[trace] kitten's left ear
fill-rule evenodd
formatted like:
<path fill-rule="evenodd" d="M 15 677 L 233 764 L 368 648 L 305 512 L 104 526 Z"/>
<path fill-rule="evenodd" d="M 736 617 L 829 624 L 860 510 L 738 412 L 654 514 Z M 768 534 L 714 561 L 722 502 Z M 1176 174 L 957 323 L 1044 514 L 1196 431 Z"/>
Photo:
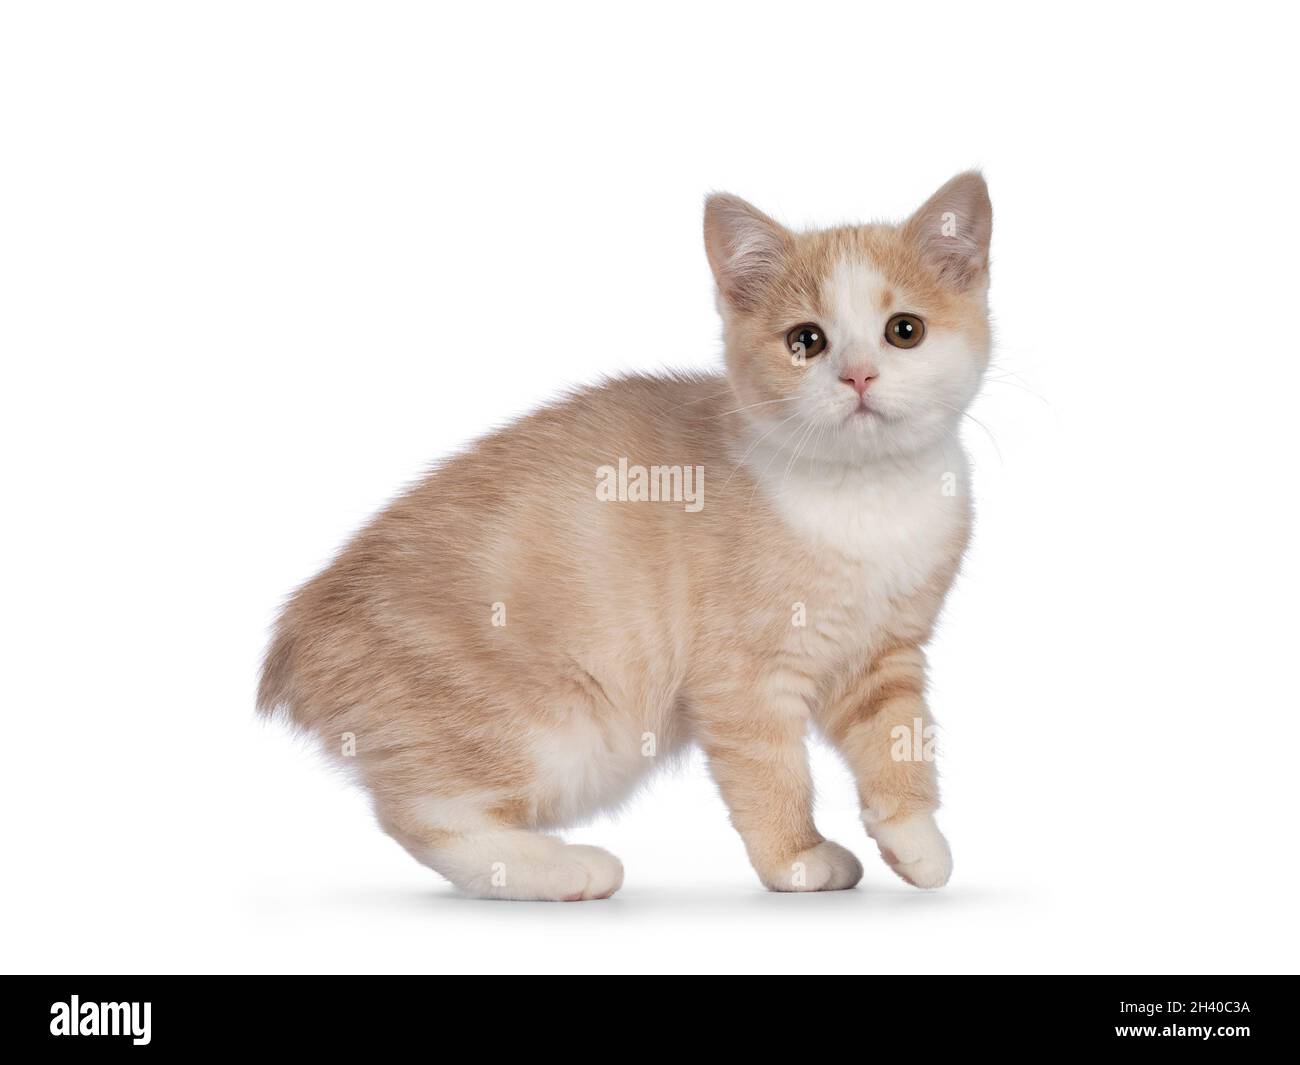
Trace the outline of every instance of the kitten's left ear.
<path fill-rule="evenodd" d="M 944 184 L 902 227 L 903 234 L 916 246 L 942 281 L 962 292 L 987 277 L 989 247 L 991 238 L 992 208 L 986 183 L 980 173 L 972 170 L 957 175 Z"/>

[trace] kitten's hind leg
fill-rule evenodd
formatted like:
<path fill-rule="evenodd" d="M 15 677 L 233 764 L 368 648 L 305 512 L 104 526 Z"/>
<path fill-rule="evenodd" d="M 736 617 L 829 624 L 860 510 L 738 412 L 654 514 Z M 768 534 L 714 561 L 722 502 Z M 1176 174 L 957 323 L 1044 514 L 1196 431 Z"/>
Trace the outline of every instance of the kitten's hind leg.
<path fill-rule="evenodd" d="M 623 883 L 623 867 L 618 858 L 599 847 L 568 844 L 554 837 L 502 824 L 487 823 L 453 829 L 413 824 L 409 815 L 396 819 L 381 813 L 382 826 L 418 860 L 444 876 L 463 892 L 474 897 L 522 900 L 573 901 L 609 898 Z"/>

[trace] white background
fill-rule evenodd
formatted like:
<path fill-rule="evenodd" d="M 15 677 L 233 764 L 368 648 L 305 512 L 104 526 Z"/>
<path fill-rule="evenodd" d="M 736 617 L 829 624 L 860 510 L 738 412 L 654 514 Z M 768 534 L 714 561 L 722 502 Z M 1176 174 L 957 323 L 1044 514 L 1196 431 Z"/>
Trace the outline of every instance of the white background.
<path fill-rule="evenodd" d="M 1295 969 L 1296 594 L 1297 204 L 1294 32 L 1274 5 L 1017 7 L 958 4 L 440 5 L 230 3 L 6 4 L 0 17 L 0 298 L 4 471 L 3 967 L 21 971 L 1271 971 Z M 979 530 L 931 653 L 954 879 L 941 893 L 919 893 L 893 879 L 861 832 L 846 770 L 818 750 L 819 823 L 867 862 L 859 890 L 810 897 L 763 894 L 699 761 L 654 782 L 623 815 L 573 832 L 622 856 L 627 887 L 611 901 L 576 906 L 463 900 L 374 828 L 364 800 L 251 708 L 257 663 L 277 604 L 426 463 L 571 386 L 620 369 L 713 365 L 720 347 L 698 217 L 707 190 L 730 189 L 796 226 L 903 216 L 953 172 L 982 165 L 994 202 L 995 370 L 965 433 L 978 470 Z"/>

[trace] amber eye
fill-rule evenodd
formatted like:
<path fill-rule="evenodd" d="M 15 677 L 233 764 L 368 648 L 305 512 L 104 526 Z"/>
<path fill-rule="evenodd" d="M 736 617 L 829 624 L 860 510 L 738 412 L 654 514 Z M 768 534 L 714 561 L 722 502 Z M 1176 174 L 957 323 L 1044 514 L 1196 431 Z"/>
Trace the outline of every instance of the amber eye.
<path fill-rule="evenodd" d="M 805 323 L 791 329 L 787 335 L 787 344 L 792 354 L 798 357 L 811 358 L 820 354 L 826 350 L 827 342 L 825 334 L 821 327 L 814 323 Z"/>
<path fill-rule="evenodd" d="M 925 327 L 923 321 L 918 317 L 911 314 L 901 313 L 892 316 L 886 324 L 885 337 L 888 343 L 896 347 L 905 349 L 914 347 L 920 343 L 925 333 Z"/>

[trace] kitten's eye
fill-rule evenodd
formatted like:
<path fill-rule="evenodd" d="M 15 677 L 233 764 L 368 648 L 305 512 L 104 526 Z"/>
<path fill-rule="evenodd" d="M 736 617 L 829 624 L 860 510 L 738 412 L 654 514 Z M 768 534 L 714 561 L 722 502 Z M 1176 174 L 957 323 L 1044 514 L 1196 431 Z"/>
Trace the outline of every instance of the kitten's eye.
<path fill-rule="evenodd" d="M 796 356 L 801 354 L 806 358 L 813 358 L 826 350 L 827 342 L 824 332 L 819 325 L 812 323 L 804 323 L 790 330 L 787 336 L 787 344 L 791 352 Z"/>
<path fill-rule="evenodd" d="M 888 343 L 896 347 L 905 349 L 914 347 L 920 343 L 925 333 L 925 327 L 923 321 L 916 315 L 901 313 L 891 317 L 887 323 L 885 331 L 885 337 Z"/>

